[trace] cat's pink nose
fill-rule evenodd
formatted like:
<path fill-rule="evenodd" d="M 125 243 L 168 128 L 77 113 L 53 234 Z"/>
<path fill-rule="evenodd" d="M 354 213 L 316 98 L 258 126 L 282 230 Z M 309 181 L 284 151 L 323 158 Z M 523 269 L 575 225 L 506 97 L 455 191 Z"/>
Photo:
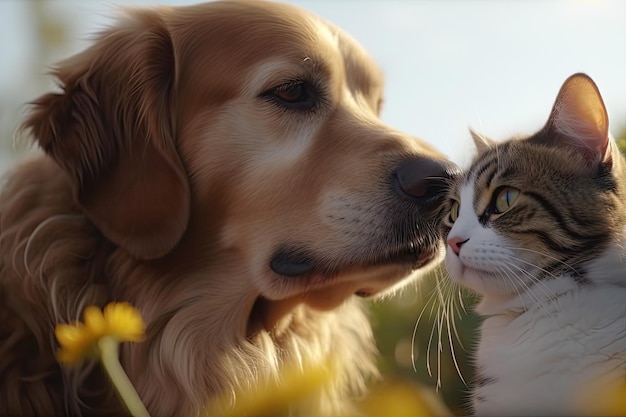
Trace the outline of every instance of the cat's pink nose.
<path fill-rule="evenodd" d="M 465 239 L 463 239 L 459 237 L 452 237 L 447 240 L 448 245 L 456 255 L 459 255 L 461 247 L 461 246 L 469 240 L 469 238 Z"/>

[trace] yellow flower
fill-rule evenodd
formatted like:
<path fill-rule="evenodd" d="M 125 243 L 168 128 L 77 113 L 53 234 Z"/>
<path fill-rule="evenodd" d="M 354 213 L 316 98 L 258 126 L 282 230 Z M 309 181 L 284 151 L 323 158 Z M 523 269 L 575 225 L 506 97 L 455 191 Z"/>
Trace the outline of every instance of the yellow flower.
<path fill-rule="evenodd" d="M 225 396 L 208 407 L 204 416 L 237 417 L 245 416 L 252 417 L 285 417 L 293 415 L 305 417 L 318 417 L 315 408 L 310 408 L 307 400 L 333 382 L 336 376 L 333 370 L 332 363 L 329 361 L 318 365 L 306 364 L 302 367 L 291 365 L 282 369 L 278 380 L 261 383 L 250 389 L 236 394 L 235 403 L 229 409 L 229 397 Z M 361 417 L 378 417 L 382 416 L 405 417 L 452 417 L 453 414 L 433 391 L 404 379 L 392 379 L 378 386 L 366 397 L 359 402 L 355 411 Z M 349 414 L 345 417 L 356 417 L 357 414 Z"/>
<path fill-rule="evenodd" d="M 626 416 L 626 377 L 622 377 L 621 380 L 610 383 L 599 384 L 593 381 L 589 385 L 591 394 L 585 397 L 590 399 L 587 403 L 582 405 L 581 415 L 599 415 L 607 417 L 611 417 Z"/>
<path fill-rule="evenodd" d="M 237 392 L 236 401 L 233 408 L 224 408 L 224 404 L 229 404 L 228 395 L 208 407 L 204 416 L 236 417 L 245 416 L 253 417 L 280 416 L 293 414 L 286 411 L 300 402 L 305 402 L 307 398 L 321 391 L 324 387 L 332 382 L 335 375 L 332 370 L 332 366 L 330 362 L 316 365 L 306 364 L 302 367 L 292 364 L 282 368 L 280 380 L 262 382 L 248 390 Z"/>
<path fill-rule="evenodd" d="M 145 329 L 145 324 L 139 312 L 129 304 L 123 303 L 110 303 L 102 310 L 94 306 L 87 306 L 83 313 L 84 323 L 78 322 L 71 324 L 58 324 L 55 329 L 55 335 L 60 346 L 57 356 L 58 360 L 66 365 L 72 365 L 78 363 L 87 356 L 98 358 L 123 402 L 132 416 L 139 417 L 149 417 L 149 414 L 125 372 L 119 361 L 119 342 L 137 342 L 143 340 Z"/>
<path fill-rule="evenodd" d="M 626 378 L 623 378 L 621 382 L 616 384 L 609 392 L 610 396 L 605 405 L 606 416 L 626 416 Z"/>
<path fill-rule="evenodd" d="M 398 417 L 413 417 L 417 416 L 424 417 L 453 417 L 452 412 L 448 409 L 444 403 L 433 391 L 409 381 L 410 380 L 400 380 L 390 379 L 375 389 L 362 401 L 361 408 L 365 417 L 391 416 Z"/>
<path fill-rule="evenodd" d="M 73 324 L 58 324 L 55 329 L 55 335 L 61 348 L 57 355 L 58 360 L 67 365 L 76 364 L 86 357 L 96 354 L 96 344 L 103 336 L 109 336 L 121 342 L 137 342 L 142 340 L 145 332 L 145 325 L 139 312 L 128 303 L 109 303 L 102 312 L 98 307 L 92 306 L 86 307 L 83 313 L 84 323 L 77 322 Z"/>

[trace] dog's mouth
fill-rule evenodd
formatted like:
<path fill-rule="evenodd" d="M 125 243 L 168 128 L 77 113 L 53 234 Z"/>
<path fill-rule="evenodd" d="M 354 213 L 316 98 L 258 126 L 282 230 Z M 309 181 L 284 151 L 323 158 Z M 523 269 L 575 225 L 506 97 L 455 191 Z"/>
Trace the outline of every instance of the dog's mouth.
<path fill-rule="evenodd" d="M 305 250 L 300 249 L 286 248 L 279 249 L 270 260 L 270 268 L 275 273 L 288 278 L 304 280 L 311 276 L 324 277 L 326 281 L 331 281 L 333 277 L 346 273 L 384 266 L 396 266 L 406 270 L 406 273 L 422 268 L 431 262 L 439 253 L 437 244 L 421 244 L 417 242 L 409 242 L 400 246 L 365 257 L 361 260 L 354 260 L 342 262 L 322 262 Z M 355 291 L 356 296 L 365 297 L 373 295 L 374 290 L 367 288 L 363 288 Z"/>
<path fill-rule="evenodd" d="M 280 285 L 285 290 L 278 293 L 260 293 L 251 307 L 247 330 L 248 337 L 253 337 L 262 329 L 275 333 L 280 333 L 281 329 L 286 328 L 294 317 L 293 312 L 303 303 L 318 311 L 329 311 L 343 303 L 347 298 L 354 295 L 363 298 L 368 298 L 384 292 L 405 278 L 409 277 L 413 271 L 420 269 L 432 263 L 440 254 L 439 240 L 428 243 L 410 242 L 378 253 L 338 262 L 319 256 L 314 256 L 312 251 L 304 250 L 293 245 L 277 250 L 270 260 L 270 269 L 280 277 Z"/>

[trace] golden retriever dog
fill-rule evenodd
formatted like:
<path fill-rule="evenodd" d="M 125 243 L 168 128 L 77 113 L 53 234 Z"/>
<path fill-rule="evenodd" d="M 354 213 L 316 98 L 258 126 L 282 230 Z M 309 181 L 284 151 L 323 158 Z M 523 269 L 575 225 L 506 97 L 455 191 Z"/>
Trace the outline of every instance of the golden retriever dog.
<path fill-rule="evenodd" d="M 35 99 L 23 127 L 40 150 L 14 168 L 5 178 L 0 197 L 0 415 L 122 415 L 123 409 L 97 363 L 86 361 L 78 367 L 62 367 L 56 360 L 55 324 L 80 320 L 85 306 L 127 300 L 141 312 L 147 326 L 145 342 L 123 344 L 120 359 L 140 396 L 153 416 L 197 416 L 211 399 L 246 389 L 259 381 L 279 378 L 282 363 L 316 363 L 332 357 L 337 379 L 313 401 L 319 415 L 341 415 L 376 373 L 376 348 L 362 299 L 389 293 L 440 260 L 441 241 L 438 228 L 440 197 L 457 168 L 429 145 L 380 122 L 383 82 L 380 69 L 357 43 L 333 25 L 296 7 L 268 2 L 234 0 L 173 8 L 130 9 L 95 38 L 92 46 L 54 67 L 59 88 Z"/>

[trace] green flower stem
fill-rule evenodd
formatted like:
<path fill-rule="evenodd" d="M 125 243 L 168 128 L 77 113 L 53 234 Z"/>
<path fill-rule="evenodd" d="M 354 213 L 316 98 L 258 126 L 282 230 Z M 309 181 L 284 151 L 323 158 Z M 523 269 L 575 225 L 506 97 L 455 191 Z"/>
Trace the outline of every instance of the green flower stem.
<path fill-rule="evenodd" d="M 109 336 L 104 336 L 98 341 L 98 345 L 100 352 L 100 358 L 102 363 L 121 399 L 133 417 L 150 417 L 148 412 L 119 361 L 119 340 Z"/>

